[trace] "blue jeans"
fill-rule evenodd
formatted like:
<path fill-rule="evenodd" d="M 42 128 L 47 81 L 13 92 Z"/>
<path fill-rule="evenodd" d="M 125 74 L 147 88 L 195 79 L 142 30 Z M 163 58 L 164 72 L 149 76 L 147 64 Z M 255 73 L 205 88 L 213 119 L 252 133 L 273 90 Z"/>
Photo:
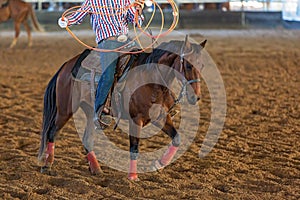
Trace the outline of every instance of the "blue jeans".
<path fill-rule="evenodd" d="M 105 104 L 106 99 L 113 84 L 116 67 L 120 53 L 116 52 L 100 52 L 100 62 L 102 70 L 102 74 L 98 83 L 97 92 L 96 90 L 95 104 L 94 106 L 95 112 L 98 112 L 101 106 Z M 119 42 L 115 40 L 103 40 L 98 44 L 98 48 L 101 49 L 115 49 L 124 45 L 124 43 Z"/>

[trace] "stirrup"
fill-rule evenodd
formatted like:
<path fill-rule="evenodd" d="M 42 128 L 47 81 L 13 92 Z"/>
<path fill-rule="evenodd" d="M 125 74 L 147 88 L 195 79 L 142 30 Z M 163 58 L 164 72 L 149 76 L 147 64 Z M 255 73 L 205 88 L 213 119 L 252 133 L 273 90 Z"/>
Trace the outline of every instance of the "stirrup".
<path fill-rule="evenodd" d="M 102 113 L 100 118 L 99 119 L 98 114 L 95 113 L 94 119 L 93 119 L 96 131 L 97 130 L 103 130 L 107 128 L 107 127 L 111 125 L 112 121 L 112 116 L 108 115 L 104 113 Z"/>

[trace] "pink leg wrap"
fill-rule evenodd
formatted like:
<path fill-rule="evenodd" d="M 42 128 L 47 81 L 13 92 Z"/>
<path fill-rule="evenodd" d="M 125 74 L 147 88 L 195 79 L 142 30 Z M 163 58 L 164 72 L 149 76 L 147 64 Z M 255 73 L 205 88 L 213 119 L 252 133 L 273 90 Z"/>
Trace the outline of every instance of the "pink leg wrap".
<path fill-rule="evenodd" d="M 162 157 L 160 161 L 162 165 L 163 164 L 165 166 L 169 164 L 176 153 L 178 149 L 178 147 L 176 147 L 172 145 L 171 145 Z"/>
<path fill-rule="evenodd" d="M 47 145 L 46 156 L 45 165 L 47 166 L 51 166 L 53 164 L 54 160 L 54 154 L 55 144 L 50 142 L 49 141 Z"/>
<path fill-rule="evenodd" d="M 128 177 L 129 180 L 136 180 L 138 179 L 137 170 L 137 160 L 130 160 L 129 172 Z"/>
<path fill-rule="evenodd" d="M 94 152 L 95 151 L 92 151 L 87 154 L 87 159 L 89 164 L 90 170 L 92 174 L 99 174 L 101 171 L 100 166 L 97 159 L 96 160 L 96 156 Z"/>

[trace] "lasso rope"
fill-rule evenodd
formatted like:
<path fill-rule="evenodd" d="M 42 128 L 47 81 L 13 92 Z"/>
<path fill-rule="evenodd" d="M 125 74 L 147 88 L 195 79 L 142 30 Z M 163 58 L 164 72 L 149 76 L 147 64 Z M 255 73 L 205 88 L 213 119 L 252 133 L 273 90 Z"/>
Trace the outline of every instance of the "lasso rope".
<path fill-rule="evenodd" d="M 66 29 L 70 35 L 75 39 L 82 45 L 90 49 L 101 52 L 114 52 L 127 53 L 134 54 L 143 52 L 147 49 L 151 47 L 156 43 L 158 39 L 168 34 L 174 30 L 178 23 L 179 17 L 179 13 L 178 8 L 174 0 L 168 0 L 168 3 L 171 5 L 173 12 L 172 11 L 173 19 L 172 23 L 166 32 L 162 32 L 164 25 L 164 16 L 163 12 L 161 8 L 155 0 L 151 0 L 154 7 L 152 14 L 147 24 L 142 28 L 138 21 L 138 12 L 135 13 L 134 20 L 138 28 L 141 32 L 137 34 L 137 30 L 135 26 L 133 26 L 135 37 L 130 41 L 124 45 L 118 48 L 112 50 L 95 48 L 88 45 L 79 39 L 71 30 L 67 25 Z M 160 29 L 158 34 L 154 36 L 146 32 L 150 25 L 154 17 L 157 7 L 161 14 L 161 24 Z M 110 16 L 115 14 L 100 13 L 96 12 L 91 12 L 87 11 L 84 7 L 83 9 L 78 9 L 82 6 L 75 6 L 66 10 L 62 15 L 62 20 L 66 17 L 71 15 L 76 12 L 88 12 L 91 14 L 95 14 L 106 15 Z M 133 52 L 129 52 L 120 49 L 124 48 L 135 41 L 141 46 L 141 50 Z M 117 10 L 117 14 L 125 12 L 130 8 L 139 5 L 142 9 L 144 6 L 144 2 L 137 2 L 137 1 L 124 8 L 119 9 L 111 8 Z M 145 47 L 143 47 L 139 38 L 143 34 L 152 39 L 152 43 Z M 97 8 L 108 8 L 110 7 L 104 6 L 103 6 Z"/>

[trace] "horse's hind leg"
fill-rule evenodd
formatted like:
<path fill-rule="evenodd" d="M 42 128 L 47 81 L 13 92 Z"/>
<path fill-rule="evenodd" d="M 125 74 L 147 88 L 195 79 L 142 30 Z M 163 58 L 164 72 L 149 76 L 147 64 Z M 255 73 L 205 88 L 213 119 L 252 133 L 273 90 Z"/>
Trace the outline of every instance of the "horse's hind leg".
<path fill-rule="evenodd" d="M 80 105 L 80 106 L 83 110 L 84 111 L 87 118 L 87 122 L 82 140 L 84 147 L 87 153 L 87 158 L 89 165 L 89 167 L 91 174 L 96 175 L 96 174 L 100 174 L 102 171 L 99 164 L 95 154 L 93 150 L 94 142 L 94 134 L 93 127 L 94 129 L 93 116 L 93 107 L 88 104 L 89 103 L 83 102 Z"/>
<path fill-rule="evenodd" d="M 70 118 L 72 116 L 71 114 L 65 115 L 57 114 L 56 117 L 55 124 L 49 131 L 47 136 L 48 140 L 47 146 L 45 154 L 45 163 L 41 170 L 42 173 L 50 173 L 52 165 L 53 165 L 54 159 L 55 140 L 55 138 L 57 134 Z"/>
<path fill-rule="evenodd" d="M 44 161 L 45 163 L 43 167 L 41 169 L 41 173 L 50 173 L 52 165 L 53 165 L 54 159 L 54 147 L 55 149 L 54 139 L 50 140 L 52 141 L 49 140 L 47 144 L 45 155 L 45 161 Z M 56 131 L 56 128 L 54 127 L 52 127 L 49 131 L 48 135 L 54 135 Z"/>
<path fill-rule="evenodd" d="M 162 126 L 162 130 L 172 139 L 172 143 L 164 154 L 160 160 L 156 160 L 154 164 L 154 167 L 157 169 L 161 169 L 168 165 L 171 161 L 176 153 L 179 147 L 180 143 L 180 136 L 176 130 L 174 126 L 171 118 L 170 115 L 167 115 L 167 118 L 165 124 L 163 125 L 159 123 L 155 123 L 153 124 L 161 128 Z"/>

